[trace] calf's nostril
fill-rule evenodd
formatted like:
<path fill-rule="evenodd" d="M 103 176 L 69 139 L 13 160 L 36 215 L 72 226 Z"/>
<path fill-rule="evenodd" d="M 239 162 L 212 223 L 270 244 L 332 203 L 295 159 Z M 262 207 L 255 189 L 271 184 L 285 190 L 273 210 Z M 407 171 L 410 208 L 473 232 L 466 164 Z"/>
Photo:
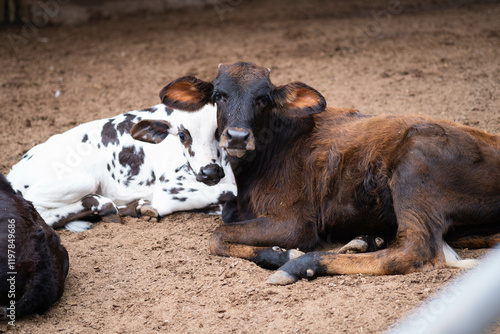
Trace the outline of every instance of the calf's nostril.
<path fill-rule="evenodd" d="M 250 132 L 242 129 L 228 129 L 226 133 L 227 139 L 232 142 L 246 142 L 249 140 L 250 136 Z"/>
<path fill-rule="evenodd" d="M 197 181 L 202 182 L 208 185 L 213 185 L 218 183 L 225 175 L 225 174 L 223 170 L 219 165 L 215 164 L 211 164 L 204 167 L 200 168 L 200 170 L 196 177 Z"/>
<path fill-rule="evenodd" d="M 200 169 L 200 175 L 206 178 L 213 178 L 220 174 L 220 167 L 217 165 L 209 165 L 208 167 L 204 167 Z"/>

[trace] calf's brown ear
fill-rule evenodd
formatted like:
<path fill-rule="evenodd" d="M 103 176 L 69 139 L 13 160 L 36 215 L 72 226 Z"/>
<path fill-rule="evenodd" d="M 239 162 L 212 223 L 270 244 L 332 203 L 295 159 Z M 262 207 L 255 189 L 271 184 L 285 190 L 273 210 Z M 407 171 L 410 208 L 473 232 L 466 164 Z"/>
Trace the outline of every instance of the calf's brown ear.
<path fill-rule="evenodd" d="M 202 108 L 206 104 L 210 102 L 213 89 L 212 83 L 203 81 L 193 76 L 184 76 L 173 81 L 163 88 L 160 93 L 160 98 L 163 104 L 170 108 L 186 111 L 196 111 Z"/>
<path fill-rule="evenodd" d="M 300 118 L 323 112 L 326 107 L 326 100 L 317 90 L 301 82 L 294 82 L 286 85 L 277 87 L 273 93 L 273 98 L 280 112 L 291 118 Z"/>
<path fill-rule="evenodd" d="M 150 143 L 157 144 L 163 141 L 169 134 L 169 130 L 171 126 L 169 122 L 160 120 L 142 120 L 135 124 L 134 124 L 130 131 L 131 136 L 135 139 L 141 141 Z"/>

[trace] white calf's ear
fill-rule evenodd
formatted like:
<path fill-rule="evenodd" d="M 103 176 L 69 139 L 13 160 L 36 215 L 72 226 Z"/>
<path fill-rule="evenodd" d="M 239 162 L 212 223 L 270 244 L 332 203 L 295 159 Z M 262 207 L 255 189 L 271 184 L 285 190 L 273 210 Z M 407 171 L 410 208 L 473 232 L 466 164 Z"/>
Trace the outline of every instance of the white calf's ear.
<path fill-rule="evenodd" d="M 140 141 L 157 144 L 161 142 L 168 136 L 168 132 L 171 126 L 169 122 L 161 120 L 142 120 L 137 123 L 131 128 L 130 133 L 133 138 Z"/>

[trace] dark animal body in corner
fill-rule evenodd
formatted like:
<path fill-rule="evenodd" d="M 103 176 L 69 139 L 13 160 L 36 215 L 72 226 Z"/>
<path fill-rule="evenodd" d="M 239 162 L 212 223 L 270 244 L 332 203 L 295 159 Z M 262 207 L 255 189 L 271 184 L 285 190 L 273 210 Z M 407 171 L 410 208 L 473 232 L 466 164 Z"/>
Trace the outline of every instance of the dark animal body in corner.
<path fill-rule="evenodd" d="M 268 268 L 281 268 L 269 281 L 276 284 L 287 284 L 302 278 L 310 278 L 322 275 L 361 273 L 378 274 L 398 274 L 442 268 L 446 265 L 465 266 L 471 264 L 465 260 L 461 261 L 445 240 L 464 246 L 493 246 L 500 238 L 500 198 L 500 138 L 463 125 L 420 117 L 370 116 L 354 110 L 326 107 L 326 101 L 318 91 L 300 82 L 274 87 L 269 78 L 269 70 L 249 63 L 238 62 L 219 66 L 218 76 L 210 83 L 205 83 L 203 91 L 197 90 L 192 77 L 178 79 L 174 95 L 186 105 L 190 100 L 195 105 L 207 99 L 208 90 L 218 109 L 218 128 L 221 146 L 227 149 L 238 187 L 237 198 L 226 203 L 222 214 L 227 224 L 216 229 L 210 241 L 210 249 L 213 254 L 246 258 Z M 302 255 L 292 248 L 308 251 L 314 250 L 321 238 L 330 237 L 345 242 L 359 235 L 377 235 L 388 241 L 388 248 L 364 254 L 340 254 L 332 252 L 313 252 Z M 170 92 L 165 90 L 165 96 L 172 100 Z"/>
<path fill-rule="evenodd" d="M 45 313 L 53 303 L 61 297 L 69 266 L 68 253 L 60 241 L 59 235 L 51 227 L 46 224 L 34 208 L 32 204 L 14 191 L 4 176 L 0 174 L 0 314 L 2 318 L 11 321 L 32 313 Z"/>

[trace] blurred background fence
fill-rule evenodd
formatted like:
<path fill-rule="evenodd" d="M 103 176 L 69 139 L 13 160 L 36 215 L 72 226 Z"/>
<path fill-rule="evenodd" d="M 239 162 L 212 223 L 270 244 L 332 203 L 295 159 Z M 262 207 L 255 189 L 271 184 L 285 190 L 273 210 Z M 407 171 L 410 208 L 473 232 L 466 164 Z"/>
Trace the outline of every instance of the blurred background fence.
<path fill-rule="evenodd" d="M 16 21 L 18 17 L 19 5 L 19 1 L 17 0 L 0 0 L 0 23 L 12 23 Z"/>
<path fill-rule="evenodd" d="M 93 19 L 116 17 L 136 13 L 161 13 L 171 9 L 183 7 L 211 5 L 220 7 L 231 6 L 243 0 L 0 0 L 0 24 L 4 23 L 27 23 L 24 21 L 37 22 L 44 25 L 51 24 L 78 24 L 87 22 Z"/>

